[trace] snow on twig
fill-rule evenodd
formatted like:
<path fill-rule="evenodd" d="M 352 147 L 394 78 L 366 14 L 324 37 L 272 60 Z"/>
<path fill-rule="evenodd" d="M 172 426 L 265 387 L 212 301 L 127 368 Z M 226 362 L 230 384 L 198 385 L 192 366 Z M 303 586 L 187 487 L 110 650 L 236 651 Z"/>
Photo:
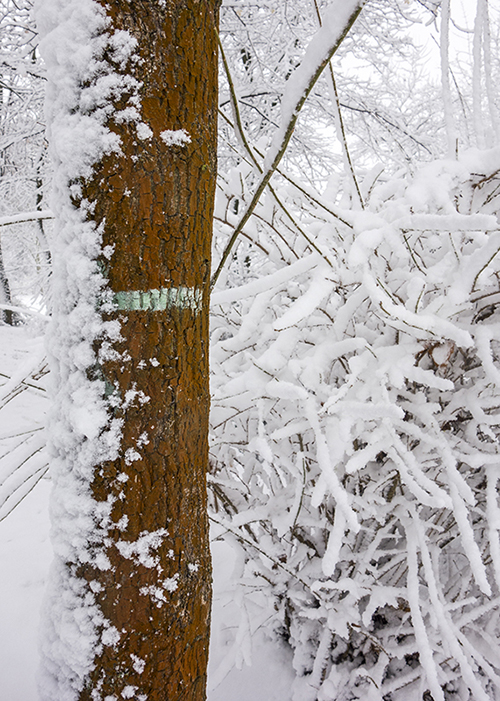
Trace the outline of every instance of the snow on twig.
<path fill-rule="evenodd" d="M 288 82 L 286 91 L 282 99 L 281 125 L 274 137 L 265 158 L 263 172 L 251 200 L 228 242 L 211 280 L 211 288 L 213 289 L 236 240 L 255 208 L 263 192 L 277 168 L 285 152 L 295 127 L 298 116 L 307 98 L 318 79 L 361 11 L 366 0 L 351 0 L 347 2 L 335 1 L 329 8 L 325 16 L 323 26 L 311 41 L 303 61 Z"/>

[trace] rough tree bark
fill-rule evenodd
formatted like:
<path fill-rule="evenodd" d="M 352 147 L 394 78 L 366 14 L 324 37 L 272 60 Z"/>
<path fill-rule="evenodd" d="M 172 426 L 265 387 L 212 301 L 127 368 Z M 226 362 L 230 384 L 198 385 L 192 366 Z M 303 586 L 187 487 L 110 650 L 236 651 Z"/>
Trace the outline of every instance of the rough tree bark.
<path fill-rule="evenodd" d="M 9 282 L 5 270 L 3 259 L 3 253 L 0 239 L 0 303 L 7 305 L 12 304 Z M 9 325 L 13 325 L 14 321 L 14 315 L 12 310 L 4 309 L 0 311 L 0 319 Z"/>
<path fill-rule="evenodd" d="M 211 569 L 206 508 L 206 475 L 208 455 L 208 309 L 211 237 L 216 170 L 217 70 L 216 28 L 219 0 L 98 0 L 107 17 L 106 32 L 115 42 L 100 58 L 112 62 L 115 73 L 126 72 L 140 100 L 140 119 L 127 117 L 132 89 L 118 93 L 104 127 L 120 137 L 120 150 L 112 150 L 93 165 L 91 177 L 80 178 L 72 206 L 85 212 L 102 237 L 101 253 L 96 258 L 100 273 L 107 281 L 101 315 L 103 322 L 120 321 L 120 337 L 114 343 L 93 341 L 95 363 L 86 369 L 88 379 L 103 386 L 110 419 L 123 421 L 118 458 L 96 463 L 89 486 L 94 501 L 110 508 L 107 526 L 97 531 L 86 551 L 99 552 L 99 558 L 73 558 L 66 562 L 71 591 L 91 597 L 93 622 L 97 620 L 95 655 L 83 679 L 74 680 L 54 642 L 56 633 L 50 632 L 51 645 L 46 666 L 53 677 L 64 664 L 65 686 L 78 690 L 72 698 L 89 701 L 131 698 L 141 701 L 199 701 L 205 698 L 211 595 Z M 120 57 L 122 31 L 137 40 L 132 60 L 124 62 Z M 60 625 L 60 615 L 52 614 L 52 629 Z M 57 447 L 59 457 L 66 448 Z"/>

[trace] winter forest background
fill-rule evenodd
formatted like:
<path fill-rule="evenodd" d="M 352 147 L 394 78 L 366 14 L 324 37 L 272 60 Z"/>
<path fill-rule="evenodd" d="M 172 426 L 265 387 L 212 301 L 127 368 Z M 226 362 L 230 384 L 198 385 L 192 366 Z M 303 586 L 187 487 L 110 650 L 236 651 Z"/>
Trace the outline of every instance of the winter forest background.
<path fill-rule="evenodd" d="M 500 410 L 500 232 L 498 214 L 500 202 L 500 6 L 492 0 L 370 0 L 307 98 L 279 168 L 244 221 L 286 113 L 295 106 L 319 25 L 330 17 L 327 0 L 224 0 L 221 10 L 219 169 L 216 205 L 211 331 L 212 410 L 209 491 L 215 574 L 210 700 L 321 701 L 484 701 L 500 698 L 500 507 L 498 502 Z M 47 499 L 50 480 L 44 433 L 49 378 L 43 340 L 51 309 L 51 173 L 44 130 L 44 67 L 37 50 L 37 34 L 28 0 L 0 0 L 0 559 L 0 696 L 8 701 L 35 701 L 37 615 L 49 561 Z"/>

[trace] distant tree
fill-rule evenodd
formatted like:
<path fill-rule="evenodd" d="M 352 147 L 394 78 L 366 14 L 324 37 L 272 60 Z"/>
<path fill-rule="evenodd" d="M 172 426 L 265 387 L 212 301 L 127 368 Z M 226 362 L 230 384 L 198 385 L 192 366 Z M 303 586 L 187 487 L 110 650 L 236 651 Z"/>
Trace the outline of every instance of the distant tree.
<path fill-rule="evenodd" d="M 208 301 L 212 215 L 216 170 L 217 60 L 216 34 L 218 1 L 96 0 L 40 0 L 37 17 L 44 40 L 41 48 L 47 64 L 49 133 L 55 183 L 54 310 L 50 344 L 56 391 L 49 432 L 54 490 L 52 506 L 56 557 L 48 597 L 41 692 L 46 701 L 132 699 L 154 701 L 199 701 L 205 697 L 211 593 L 211 569 L 206 508 L 207 433 L 208 423 Z"/>

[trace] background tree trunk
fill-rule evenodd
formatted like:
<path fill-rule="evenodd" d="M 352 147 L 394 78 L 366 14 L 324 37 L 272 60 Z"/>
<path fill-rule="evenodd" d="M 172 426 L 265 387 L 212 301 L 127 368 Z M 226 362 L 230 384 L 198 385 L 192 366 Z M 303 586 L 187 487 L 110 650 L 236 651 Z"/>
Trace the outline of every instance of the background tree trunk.
<path fill-rule="evenodd" d="M 0 302 L 7 305 L 12 303 L 10 288 L 4 264 L 2 247 L 0 239 Z M 9 325 L 13 325 L 14 321 L 14 314 L 12 310 L 4 309 L 0 311 L 0 319 Z"/>

